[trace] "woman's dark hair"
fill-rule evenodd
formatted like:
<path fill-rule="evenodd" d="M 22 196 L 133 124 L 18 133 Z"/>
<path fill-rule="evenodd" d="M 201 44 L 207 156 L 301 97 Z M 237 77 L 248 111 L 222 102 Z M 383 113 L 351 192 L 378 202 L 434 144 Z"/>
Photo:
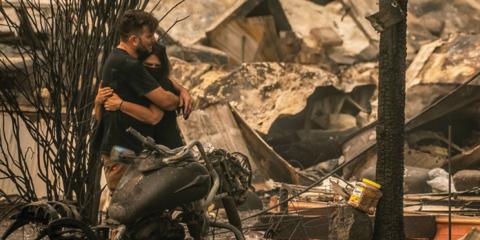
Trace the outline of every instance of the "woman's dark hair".
<path fill-rule="evenodd" d="M 160 44 L 155 44 L 153 48 L 153 50 L 152 54 L 156 55 L 160 60 L 161 66 L 161 74 L 160 78 L 163 80 L 167 80 L 170 73 L 170 65 L 165 46 Z"/>
<path fill-rule="evenodd" d="M 129 10 L 124 13 L 119 21 L 117 26 L 117 30 L 119 34 L 122 41 L 127 41 L 130 36 L 134 34 L 140 34 L 142 31 L 144 26 L 147 26 L 151 32 L 155 32 L 158 24 L 158 20 L 151 14 L 141 10 Z"/>

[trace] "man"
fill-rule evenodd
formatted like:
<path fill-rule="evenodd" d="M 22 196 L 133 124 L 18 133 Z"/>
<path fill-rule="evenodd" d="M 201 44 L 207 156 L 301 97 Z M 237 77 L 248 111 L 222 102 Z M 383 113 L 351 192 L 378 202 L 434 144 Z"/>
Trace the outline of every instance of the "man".
<path fill-rule="evenodd" d="M 172 149 L 180 147 L 184 145 L 181 134 L 178 127 L 176 111 L 162 111 L 160 120 L 158 115 L 151 115 L 155 109 L 148 109 L 123 100 L 108 87 L 103 88 L 100 86 L 96 97 L 95 106 L 95 116 L 97 120 L 101 119 L 102 109 L 109 111 L 121 111 L 133 117 L 142 122 L 154 125 L 154 131 L 153 138 L 157 144 L 160 144 Z M 144 68 L 154 77 L 163 89 L 172 93 L 180 97 L 180 107 L 182 107 L 183 116 L 186 119 L 191 108 L 191 98 L 187 89 L 184 88 L 174 80 L 171 79 L 170 72 L 170 66 L 168 57 L 166 52 L 166 48 L 162 45 L 156 44 L 151 55 L 143 61 Z M 183 102 L 188 104 L 181 106 Z M 141 108 L 145 110 L 140 113 Z M 182 98 L 187 100 L 182 102 Z"/>
<path fill-rule="evenodd" d="M 170 92 L 164 90 L 153 77 L 149 75 L 142 64 L 142 60 L 149 56 L 155 42 L 154 32 L 159 22 L 150 14 L 139 10 L 128 10 L 121 18 L 118 25 L 118 30 L 120 37 L 120 42 L 108 57 L 103 67 L 102 72 L 103 85 L 110 88 L 124 100 L 129 103 L 134 103 L 129 106 L 133 111 L 142 112 L 146 108 L 150 109 L 152 114 L 162 114 L 156 107 L 163 110 L 171 111 L 179 108 L 180 98 Z M 102 137 L 100 148 L 108 187 L 113 192 L 125 170 L 125 166 L 112 163 L 109 155 L 112 147 L 116 145 L 133 150 L 137 153 L 142 150 L 142 145 L 125 131 L 129 127 L 133 127 L 141 133 L 147 136 L 151 135 L 153 126 L 147 123 L 143 123 L 137 119 L 121 111 L 103 112 L 101 123 L 103 126 Z"/>

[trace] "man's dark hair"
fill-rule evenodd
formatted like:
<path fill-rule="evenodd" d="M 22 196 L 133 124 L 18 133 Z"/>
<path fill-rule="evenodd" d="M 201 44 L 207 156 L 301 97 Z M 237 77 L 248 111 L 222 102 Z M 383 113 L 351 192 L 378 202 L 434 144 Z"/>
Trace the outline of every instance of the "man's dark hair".
<path fill-rule="evenodd" d="M 123 15 L 119 21 L 117 29 L 120 35 L 121 41 L 127 41 L 129 37 L 133 34 L 140 34 L 142 31 L 144 26 L 147 26 L 150 31 L 155 32 L 158 24 L 158 20 L 151 14 L 141 10 L 127 10 Z"/>

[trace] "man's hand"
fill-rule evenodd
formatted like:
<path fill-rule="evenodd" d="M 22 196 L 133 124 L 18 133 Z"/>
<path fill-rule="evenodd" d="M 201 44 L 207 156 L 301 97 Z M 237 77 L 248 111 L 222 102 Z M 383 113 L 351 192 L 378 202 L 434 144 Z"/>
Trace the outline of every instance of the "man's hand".
<path fill-rule="evenodd" d="M 181 109 L 181 113 L 183 114 L 184 119 L 188 119 L 189 116 L 192 111 L 193 107 L 193 100 L 191 96 L 186 89 L 182 89 L 180 92 L 179 101 L 179 108 Z"/>
<path fill-rule="evenodd" d="M 120 110 L 121 105 L 123 101 L 117 94 L 113 93 L 113 95 L 107 99 L 104 103 L 104 106 L 105 110 L 110 111 L 115 111 Z"/>
<path fill-rule="evenodd" d="M 113 89 L 112 89 L 109 87 L 102 87 L 102 82 L 100 82 L 97 94 L 95 98 L 95 104 L 98 105 L 102 105 L 105 101 L 107 98 L 111 97 L 113 93 Z"/>

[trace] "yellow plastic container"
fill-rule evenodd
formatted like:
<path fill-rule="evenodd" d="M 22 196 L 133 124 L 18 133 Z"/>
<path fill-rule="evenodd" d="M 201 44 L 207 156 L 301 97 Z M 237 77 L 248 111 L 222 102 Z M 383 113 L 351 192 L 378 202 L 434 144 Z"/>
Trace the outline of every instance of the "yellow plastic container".
<path fill-rule="evenodd" d="M 357 182 L 348 202 L 349 205 L 360 210 L 369 214 L 374 214 L 377 206 L 378 202 L 382 195 L 381 190 L 380 192 L 381 185 L 371 180 L 364 178 L 361 182 Z"/>

